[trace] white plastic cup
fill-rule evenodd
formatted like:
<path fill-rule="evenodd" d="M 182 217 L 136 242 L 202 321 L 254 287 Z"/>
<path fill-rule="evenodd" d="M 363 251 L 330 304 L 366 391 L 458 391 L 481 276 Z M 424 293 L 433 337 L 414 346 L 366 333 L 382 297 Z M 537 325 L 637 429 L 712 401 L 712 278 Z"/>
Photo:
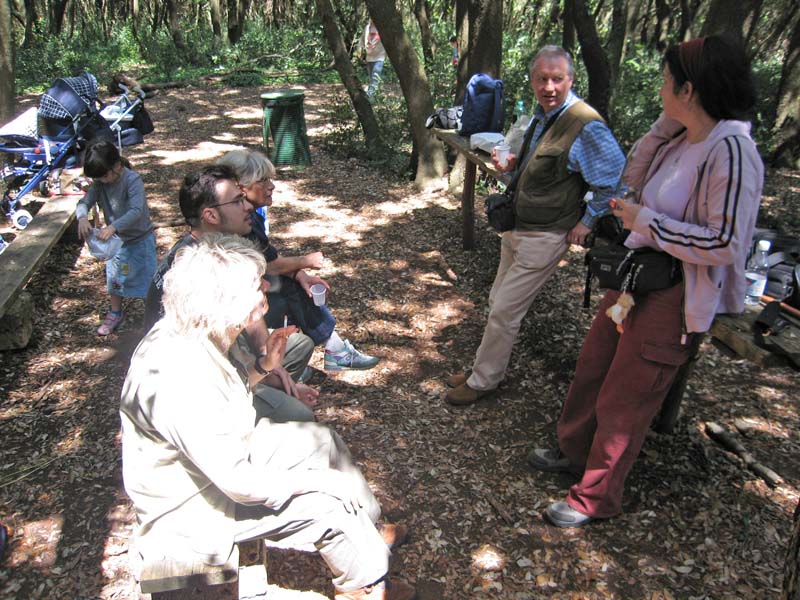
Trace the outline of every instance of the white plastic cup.
<path fill-rule="evenodd" d="M 326 289 L 324 285 L 320 284 L 313 284 L 310 289 L 315 306 L 320 306 L 325 304 L 326 293 Z"/>
<path fill-rule="evenodd" d="M 500 166 L 505 167 L 508 162 L 508 157 L 511 150 L 510 145 L 506 144 L 501 144 L 495 147 L 495 156 L 497 161 Z"/>

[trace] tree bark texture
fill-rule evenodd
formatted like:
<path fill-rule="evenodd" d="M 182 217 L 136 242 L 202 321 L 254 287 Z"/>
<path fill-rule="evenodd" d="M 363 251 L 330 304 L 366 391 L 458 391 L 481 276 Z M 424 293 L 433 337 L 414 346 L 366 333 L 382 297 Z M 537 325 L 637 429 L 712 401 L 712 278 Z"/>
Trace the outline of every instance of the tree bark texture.
<path fill-rule="evenodd" d="M 485 73 L 495 78 L 500 78 L 502 45 L 502 0 L 468 0 L 469 41 L 466 51 L 468 62 L 467 80 L 476 73 Z"/>
<path fill-rule="evenodd" d="M 183 37 L 180 16 L 180 9 L 179 0 L 166 0 L 165 5 L 168 20 L 167 23 L 175 47 L 183 52 L 187 52 L 188 48 Z"/>
<path fill-rule="evenodd" d="M 319 17 L 322 21 L 324 34 L 333 55 L 336 68 L 354 107 L 364 134 L 366 145 L 371 155 L 384 156 L 388 154 L 388 149 L 381 139 L 379 126 L 369 101 L 359 82 L 351 61 L 347 48 L 336 23 L 336 20 L 330 0 L 315 0 Z"/>
<path fill-rule="evenodd" d="M 747 21 L 761 0 L 737 0 L 733 3 L 729 0 L 711 0 L 701 32 L 702 36 L 725 33 L 743 41 L 745 28 Z"/>
<path fill-rule="evenodd" d="M 414 5 L 414 12 L 420 31 L 420 36 L 423 55 L 426 65 L 433 66 L 434 56 L 436 51 L 434 38 L 431 31 L 429 17 L 430 12 L 427 0 L 415 0 Z"/>
<path fill-rule="evenodd" d="M 14 41 L 11 23 L 11 0 L 0 0 L 0 123 L 4 124 L 14 116 L 15 102 L 14 73 Z"/>
<path fill-rule="evenodd" d="M 408 110 L 412 137 L 418 159 L 415 180 L 420 187 L 424 187 L 433 180 L 441 177 L 445 174 L 447 165 L 445 155 L 441 144 L 425 126 L 426 119 L 433 111 L 433 102 L 427 77 L 408 36 L 404 29 L 401 15 L 395 3 L 387 0 L 365 0 L 370 15 L 379 31 L 388 56 L 398 76 Z"/>
<path fill-rule="evenodd" d="M 800 168 L 800 17 L 795 22 L 793 32 L 786 51 L 777 97 L 778 99 L 775 126 L 776 149 L 770 160 L 773 164 L 795 168 Z"/>
<path fill-rule="evenodd" d="M 610 80 L 611 76 L 608 58 L 596 30 L 595 24 L 588 10 L 585 0 L 565 0 L 573 5 L 573 15 L 577 33 L 581 48 L 583 61 L 586 67 L 588 75 L 589 91 L 587 101 L 607 120 L 608 118 L 608 109 L 611 92 Z"/>

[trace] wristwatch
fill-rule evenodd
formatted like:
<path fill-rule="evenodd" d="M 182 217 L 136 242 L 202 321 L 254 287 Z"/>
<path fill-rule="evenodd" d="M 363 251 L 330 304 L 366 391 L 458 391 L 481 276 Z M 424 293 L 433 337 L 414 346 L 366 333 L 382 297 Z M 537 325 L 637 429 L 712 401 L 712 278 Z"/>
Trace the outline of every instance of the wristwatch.
<path fill-rule="evenodd" d="M 257 372 L 261 375 L 265 377 L 270 375 L 272 371 L 264 369 L 261 365 L 260 362 L 262 358 L 266 357 L 266 354 L 258 355 L 254 363 L 254 367 Z"/>

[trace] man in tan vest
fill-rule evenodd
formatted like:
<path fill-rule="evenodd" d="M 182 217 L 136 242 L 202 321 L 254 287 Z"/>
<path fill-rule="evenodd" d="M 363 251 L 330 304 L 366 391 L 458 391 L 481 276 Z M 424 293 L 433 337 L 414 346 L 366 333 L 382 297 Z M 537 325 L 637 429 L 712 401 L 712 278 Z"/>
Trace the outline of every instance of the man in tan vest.
<path fill-rule="evenodd" d="M 610 211 L 608 201 L 615 192 L 626 160 L 617 142 L 600 115 L 571 91 L 574 75 L 574 66 L 570 54 L 558 46 L 547 46 L 539 51 L 531 63 L 530 74 L 531 86 L 539 104 L 527 132 L 520 157 L 511 156 L 506 167 L 495 166 L 500 170 L 519 170 L 515 191 L 516 227 L 502 235 L 500 264 L 489 297 L 490 312 L 484 334 L 471 371 L 457 373 L 447 378 L 448 390 L 445 398 L 452 405 L 470 405 L 495 390 L 503 378 L 521 322 L 540 289 L 553 273 L 569 244 L 582 244 L 597 219 Z M 589 189 L 593 194 L 583 212 L 582 201 Z"/>

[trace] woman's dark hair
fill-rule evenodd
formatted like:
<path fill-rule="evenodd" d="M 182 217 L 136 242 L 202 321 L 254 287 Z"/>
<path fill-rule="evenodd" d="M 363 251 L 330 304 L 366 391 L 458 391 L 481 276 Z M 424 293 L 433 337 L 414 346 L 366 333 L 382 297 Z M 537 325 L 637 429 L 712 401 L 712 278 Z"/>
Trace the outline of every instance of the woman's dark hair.
<path fill-rule="evenodd" d="M 677 93 L 686 81 L 691 81 L 700 101 L 702 108 L 714 119 L 748 119 L 756 100 L 755 88 L 753 83 L 750 62 L 742 46 L 728 37 L 715 35 L 704 38 L 699 45 L 700 40 L 693 40 L 669 47 L 663 56 L 662 65 L 666 64 L 674 80 L 674 92 Z M 694 45 L 696 51 L 692 57 L 686 57 L 688 45 Z M 687 63 L 687 58 L 694 63 L 691 69 Z M 691 77 L 686 71 L 692 71 Z"/>
<path fill-rule="evenodd" d="M 105 176 L 117 163 L 121 163 L 126 167 L 130 168 L 130 163 L 120 155 L 119 151 L 114 143 L 105 139 L 98 138 L 88 143 L 85 151 L 84 162 L 84 173 L 87 177 L 98 178 Z"/>

